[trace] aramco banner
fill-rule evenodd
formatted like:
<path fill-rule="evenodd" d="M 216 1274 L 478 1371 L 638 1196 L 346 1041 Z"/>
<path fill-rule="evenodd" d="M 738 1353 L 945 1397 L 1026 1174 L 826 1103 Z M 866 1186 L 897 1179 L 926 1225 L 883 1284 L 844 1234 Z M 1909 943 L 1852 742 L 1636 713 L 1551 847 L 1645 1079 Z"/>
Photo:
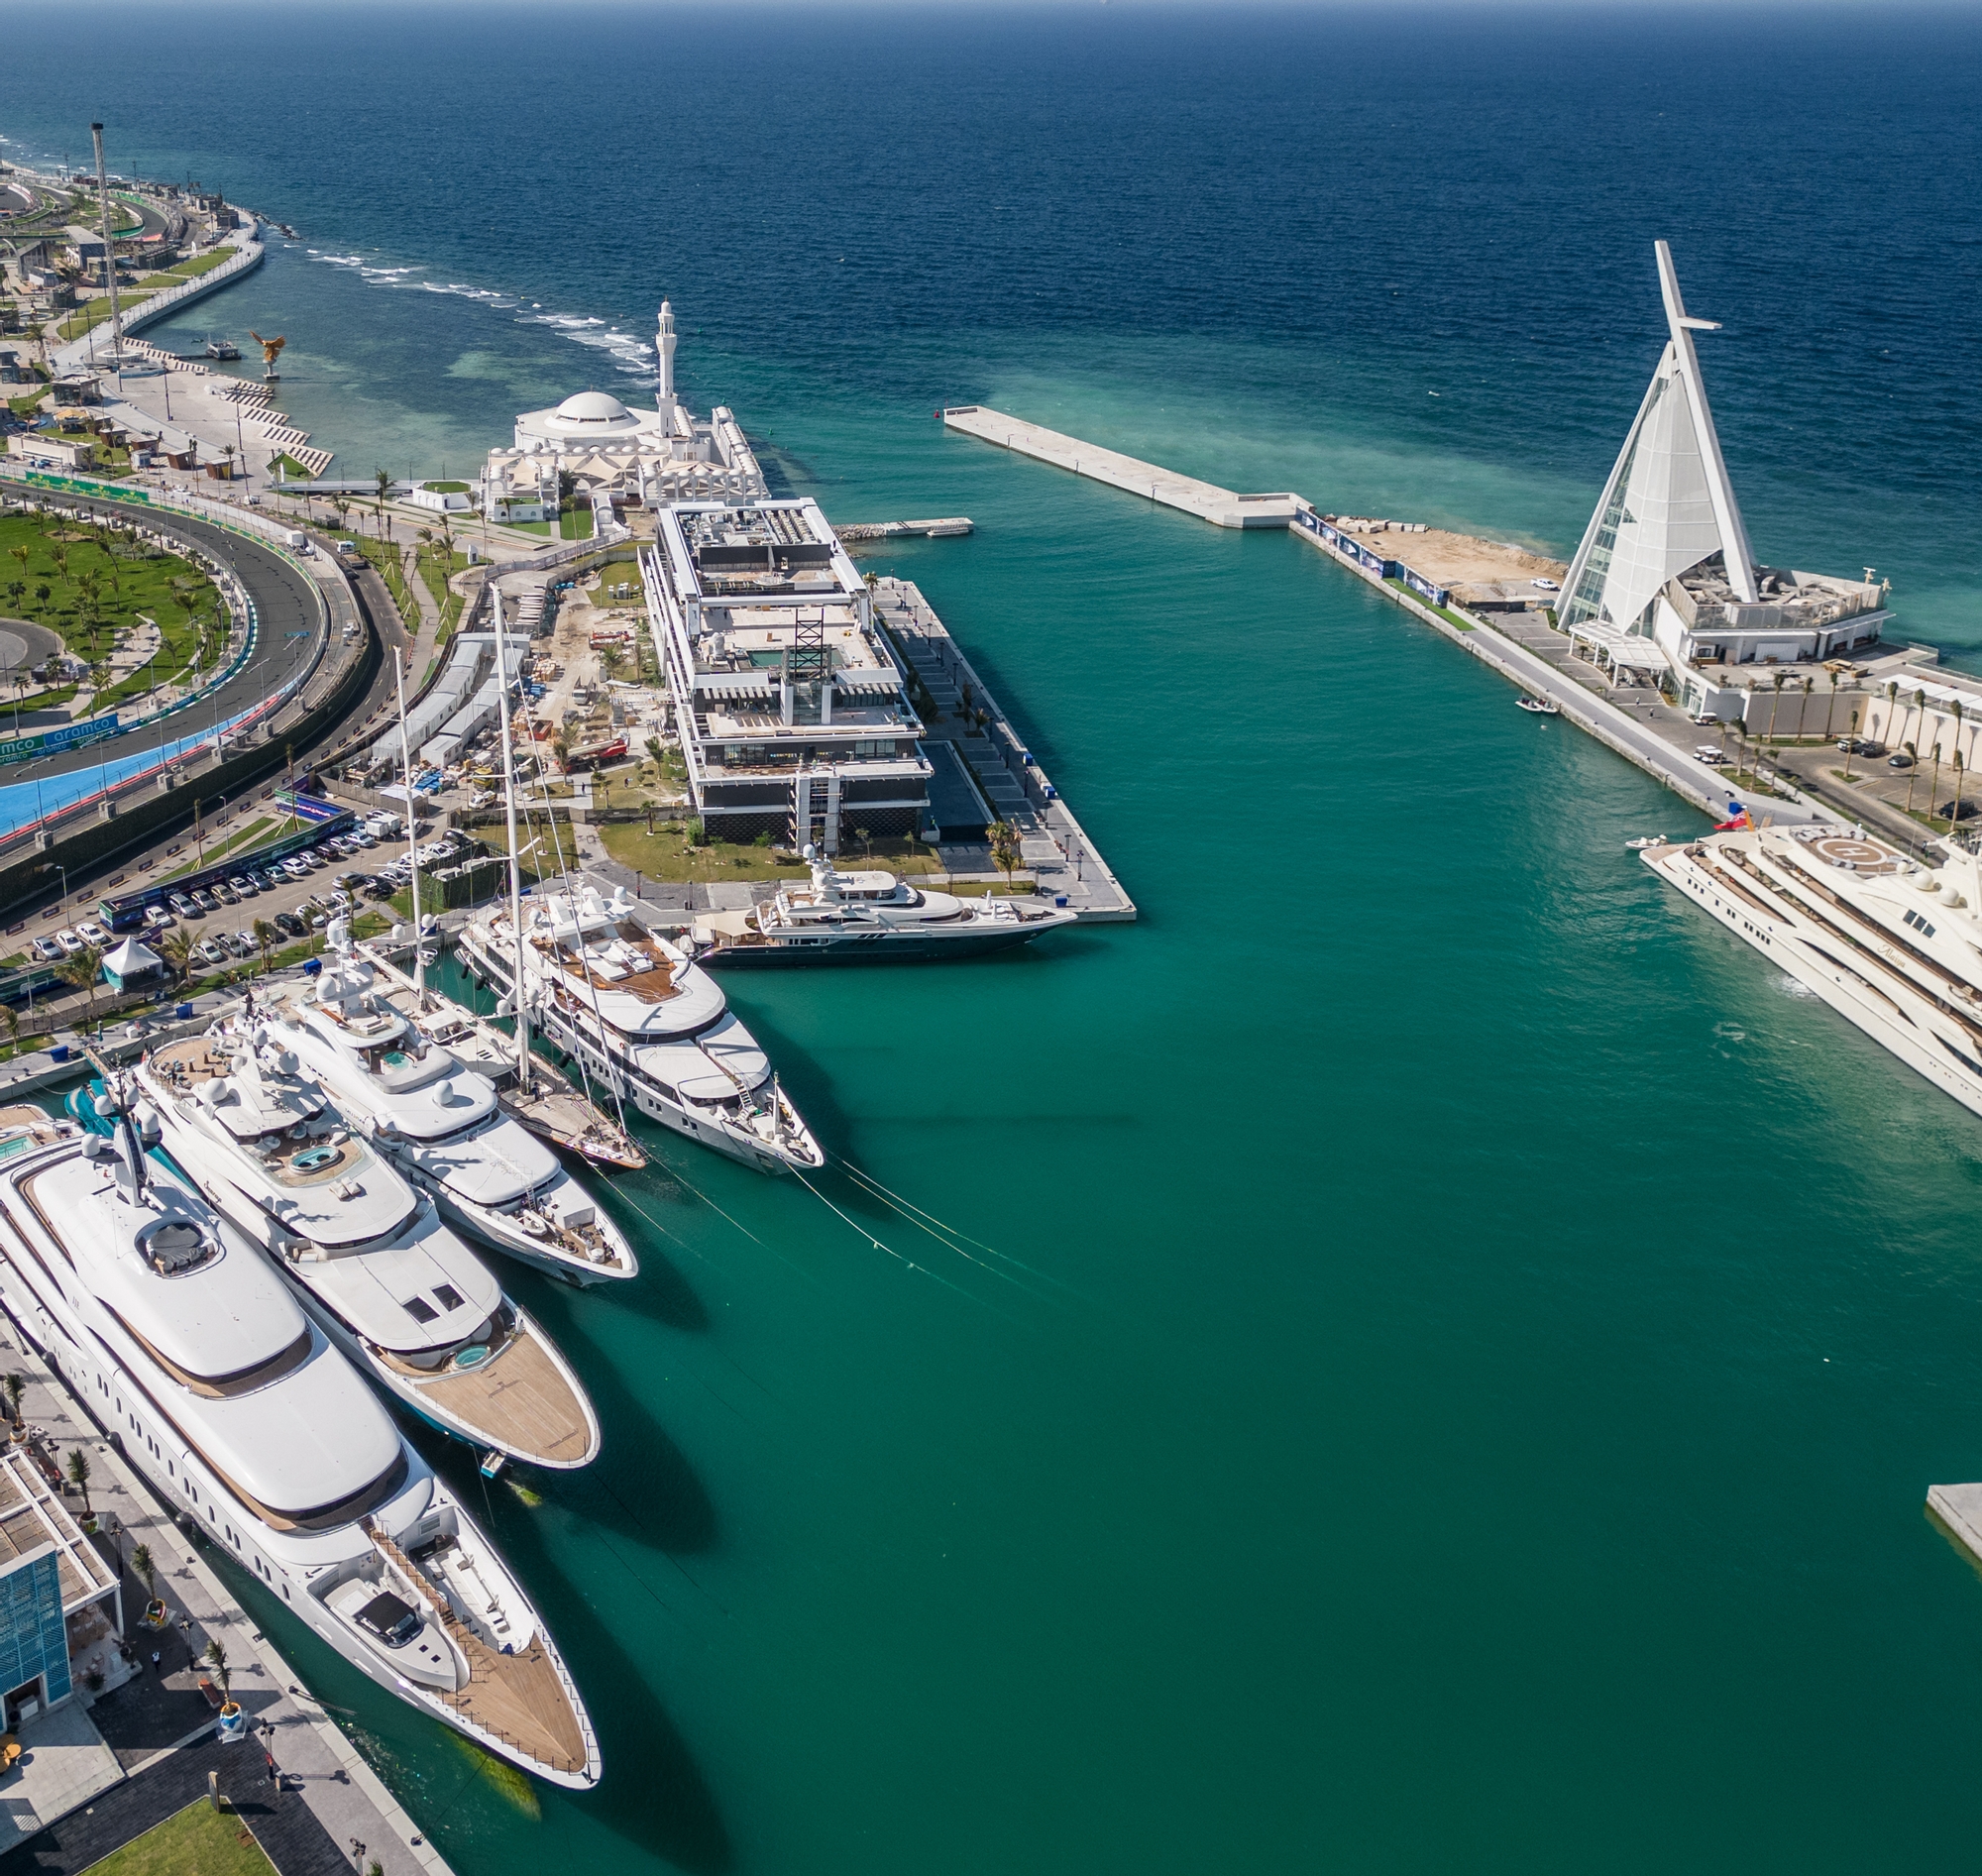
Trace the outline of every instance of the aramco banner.
<path fill-rule="evenodd" d="M 91 743 L 119 733 L 119 715 L 113 712 L 106 716 L 29 736 L 0 741 L 0 765 L 31 759 Z"/>

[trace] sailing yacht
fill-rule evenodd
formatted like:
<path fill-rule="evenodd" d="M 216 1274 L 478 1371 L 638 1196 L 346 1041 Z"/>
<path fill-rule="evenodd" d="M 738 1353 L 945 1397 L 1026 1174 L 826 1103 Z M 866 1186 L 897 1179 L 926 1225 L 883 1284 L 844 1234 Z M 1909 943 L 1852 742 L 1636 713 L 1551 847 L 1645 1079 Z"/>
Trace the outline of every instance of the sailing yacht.
<path fill-rule="evenodd" d="M 1813 826 L 1719 831 L 1689 843 L 1649 846 L 1639 857 L 1659 875 L 1945 1093 L 1982 1115 L 1982 860 L 1953 843 L 1935 867 L 1857 829 Z"/>
<path fill-rule="evenodd" d="M 803 851 L 811 872 L 810 888 L 780 885 L 773 899 L 747 909 L 699 914 L 692 929 L 703 961 L 713 966 L 854 961 L 919 961 L 971 956 L 1028 942 L 1046 932 L 1077 923 L 1077 913 L 1037 900 L 973 899 L 913 887 L 885 870 L 840 872 L 809 843 Z"/>
<path fill-rule="evenodd" d="M 463 957 L 472 974 L 528 1013 L 538 1029 L 595 1079 L 659 1123 L 768 1173 L 822 1167 L 825 1156 L 746 1027 L 728 1010 L 722 990 L 688 954 L 639 923 L 622 889 L 607 903 L 591 886 L 532 896 L 520 908 L 493 910 L 470 919 L 458 936 Z M 520 997 L 514 981 L 519 955 L 523 980 Z"/>
<path fill-rule="evenodd" d="M 601 1778 L 600 1748 L 583 1702 L 539 1614 L 488 1536 L 402 1436 L 317 1322 L 244 1235 L 211 1208 L 190 1182 L 149 1160 L 158 1123 L 138 1120 L 129 1084 L 110 1083 L 99 1109 L 114 1131 L 38 1147 L 0 1164 L 0 1301 L 165 1498 L 226 1548 L 325 1643 L 384 1688 L 506 1761 L 566 1789 L 591 1790 Z"/>
<path fill-rule="evenodd" d="M 636 1275 L 638 1263 L 624 1234 L 598 1207 L 547 1149 L 502 1112 L 494 1085 L 418 1030 L 377 990 L 374 965 L 354 952 L 345 920 L 328 927 L 329 955 L 318 977 L 278 992 L 263 1009 L 271 1034 L 321 1083 L 381 1155 L 434 1200 L 449 1219 L 485 1244 L 570 1282 L 587 1284 Z"/>
<path fill-rule="evenodd" d="M 557 1470 L 580 1467 L 596 1457 L 602 1437 L 594 1408 L 565 1358 L 439 1216 L 431 1199 L 415 1192 L 350 1129 L 271 1026 L 229 1023 L 204 1037 L 181 1040 L 151 1053 L 136 1071 L 136 1083 L 172 1159 L 231 1224 L 264 1248 L 321 1329 L 397 1402 L 446 1433 L 487 1451 Z"/>

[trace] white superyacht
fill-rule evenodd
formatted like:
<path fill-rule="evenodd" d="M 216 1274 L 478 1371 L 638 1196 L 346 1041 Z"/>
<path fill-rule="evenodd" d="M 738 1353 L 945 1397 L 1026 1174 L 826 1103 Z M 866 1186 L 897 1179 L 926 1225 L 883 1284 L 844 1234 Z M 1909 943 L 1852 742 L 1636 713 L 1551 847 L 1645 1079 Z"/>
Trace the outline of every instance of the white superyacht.
<path fill-rule="evenodd" d="M 242 1024 L 172 1043 L 146 1057 L 135 1080 L 169 1154 L 219 1211 L 270 1255 L 320 1327 L 397 1401 L 441 1430 L 489 1452 L 557 1470 L 585 1466 L 598 1454 L 602 1434 L 592 1403 L 562 1354 L 441 1218 L 432 1200 L 413 1189 L 353 1131 L 272 1026 Z"/>
<path fill-rule="evenodd" d="M 583 1702 L 538 1613 L 488 1537 L 393 1426 L 380 1404 L 256 1249 L 188 1184 L 149 1162 L 128 1092 L 106 1098 L 116 1132 L 35 1148 L 0 1166 L 0 1297 L 22 1331 L 111 1429 L 155 1489 L 226 1546 L 333 1649 L 385 1688 L 507 1761 L 567 1789 L 590 1790 L 601 1778 L 600 1748 Z"/>
<path fill-rule="evenodd" d="M 1937 869 L 1856 829 L 1817 826 L 1716 832 L 1688 843 L 1652 846 L 1639 855 L 1649 867 L 1933 1084 L 1982 1115 L 1982 861 L 1954 844 Z"/>
<path fill-rule="evenodd" d="M 927 961 L 973 956 L 1030 942 L 1046 932 L 1077 923 L 1078 914 L 1037 899 L 966 898 L 911 885 L 886 870 L 839 871 L 809 843 L 803 851 L 812 876 L 809 888 L 781 884 L 772 898 L 746 909 L 699 914 L 692 929 L 704 961 L 715 966 L 855 961 Z"/>
<path fill-rule="evenodd" d="M 520 905 L 521 943 L 517 941 L 517 912 L 498 906 L 469 919 L 458 938 L 470 972 L 506 999 L 514 999 L 516 958 L 522 956 L 522 1002 L 534 1027 L 602 1083 L 660 1124 L 765 1172 L 808 1171 L 822 1167 L 825 1156 L 746 1027 L 729 1011 L 721 988 L 689 955 L 638 922 L 622 890 L 605 903 L 595 888 L 584 886 L 528 897 Z"/>
<path fill-rule="evenodd" d="M 414 1026 L 386 997 L 371 962 L 353 952 L 343 920 L 329 927 L 331 951 L 319 976 L 280 993 L 262 1010 L 272 1030 L 397 1168 L 433 1198 L 449 1218 L 485 1244 L 568 1281 L 582 1285 L 636 1275 L 637 1262 L 629 1242 L 545 1147 L 502 1111 L 494 1084 Z"/>

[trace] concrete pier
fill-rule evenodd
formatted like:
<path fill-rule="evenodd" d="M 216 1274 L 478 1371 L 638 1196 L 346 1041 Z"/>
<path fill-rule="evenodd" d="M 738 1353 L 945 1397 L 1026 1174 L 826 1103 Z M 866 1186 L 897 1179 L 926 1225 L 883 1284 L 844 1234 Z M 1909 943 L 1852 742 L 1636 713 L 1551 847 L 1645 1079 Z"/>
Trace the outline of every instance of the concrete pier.
<path fill-rule="evenodd" d="M 988 406 L 948 407 L 941 412 L 944 426 L 1189 514 L 1221 527 L 1286 528 L 1290 524 L 1299 499 L 1291 494 L 1246 495 L 1227 490 L 1031 423 Z"/>
<path fill-rule="evenodd" d="M 995 815 L 1020 827 L 1023 863 L 1046 898 L 1063 894 L 1082 922 L 1132 922 L 1138 910 L 1045 772 L 1006 717 L 1002 709 L 914 583 L 885 577 L 874 586 L 875 613 L 936 707 L 926 725 L 932 760 L 955 760 Z M 947 846 L 937 849 L 952 873 L 962 871 L 963 854 Z M 974 720 L 979 711 L 988 714 L 987 724 Z"/>

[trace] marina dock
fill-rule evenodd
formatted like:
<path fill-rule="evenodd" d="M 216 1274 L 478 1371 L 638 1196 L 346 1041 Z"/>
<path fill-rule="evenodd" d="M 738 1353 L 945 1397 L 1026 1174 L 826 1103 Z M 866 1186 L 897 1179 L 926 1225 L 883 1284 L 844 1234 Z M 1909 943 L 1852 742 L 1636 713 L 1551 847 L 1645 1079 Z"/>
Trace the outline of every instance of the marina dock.
<path fill-rule="evenodd" d="M 955 845 L 982 846 L 984 826 L 1005 819 L 1021 828 L 1023 866 L 1034 874 L 1041 896 L 1063 896 L 1084 923 L 1129 922 L 1137 918 L 1137 908 L 981 679 L 914 582 L 883 577 L 873 589 L 877 615 L 928 698 L 924 748 L 936 772 L 931 790 L 931 809 L 939 828 L 956 833 Z M 959 870 L 957 854 L 942 851 L 946 841 L 937 848 L 952 871 Z"/>
<path fill-rule="evenodd" d="M 1046 428 L 983 405 L 946 408 L 940 413 L 945 426 L 1089 479 L 1095 480 L 1222 527 L 1284 528 L 1290 525 L 1300 499 L 1291 494 L 1240 494 Z"/>

